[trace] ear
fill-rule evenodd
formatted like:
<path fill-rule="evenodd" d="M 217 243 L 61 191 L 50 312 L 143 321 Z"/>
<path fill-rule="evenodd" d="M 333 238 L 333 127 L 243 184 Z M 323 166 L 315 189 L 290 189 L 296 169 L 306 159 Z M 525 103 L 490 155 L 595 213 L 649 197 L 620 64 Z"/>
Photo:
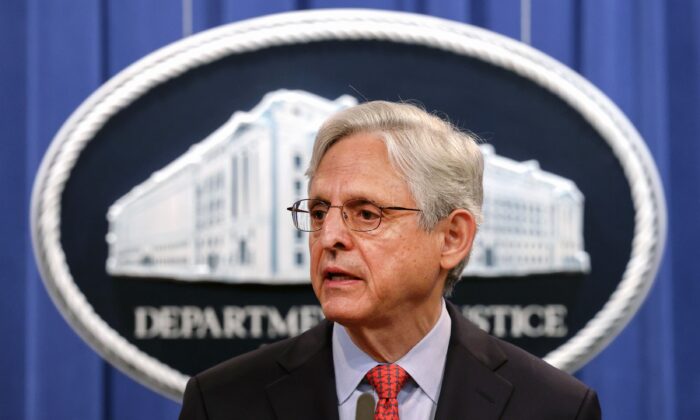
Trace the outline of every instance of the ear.
<path fill-rule="evenodd" d="M 471 250 L 476 231 L 476 223 L 474 218 L 471 213 L 464 209 L 456 209 L 446 218 L 441 221 L 444 235 L 441 257 L 441 269 L 449 270 L 454 267 L 468 255 Z"/>

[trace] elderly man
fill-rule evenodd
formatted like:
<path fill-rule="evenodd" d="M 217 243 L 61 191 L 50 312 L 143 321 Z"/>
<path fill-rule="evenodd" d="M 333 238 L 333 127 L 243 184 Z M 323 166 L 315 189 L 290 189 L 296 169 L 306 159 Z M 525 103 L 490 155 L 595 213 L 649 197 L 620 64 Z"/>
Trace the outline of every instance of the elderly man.
<path fill-rule="evenodd" d="M 190 379 L 185 395 L 180 419 L 355 419 L 359 398 L 367 392 L 376 400 L 375 419 L 553 419 L 600 419 L 600 411 L 596 393 L 570 376 L 519 349 L 479 330 L 443 299 L 454 287 L 468 258 L 481 216 L 483 160 L 475 140 L 446 122 L 412 105 L 371 101 L 343 111 L 330 118 L 318 132 L 309 169 L 309 197 L 289 207 L 296 228 L 309 233 L 312 285 L 327 320 L 300 336 L 239 356 Z"/>

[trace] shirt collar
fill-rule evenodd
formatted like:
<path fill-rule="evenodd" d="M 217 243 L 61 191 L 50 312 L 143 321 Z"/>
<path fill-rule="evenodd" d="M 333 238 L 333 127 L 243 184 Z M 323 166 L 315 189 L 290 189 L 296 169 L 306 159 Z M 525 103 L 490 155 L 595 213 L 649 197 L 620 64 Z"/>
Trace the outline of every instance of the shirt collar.
<path fill-rule="evenodd" d="M 449 344 L 451 325 L 451 321 L 443 299 L 441 314 L 434 327 L 405 355 L 396 363 L 408 372 L 416 383 L 434 403 L 437 403 L 443 375 L 444 365 Z M 377 365 L 376 361 L 366 354 L 354 344 L 343 326 L 335 323 L 333 327 L 332 346 L 338 402 L 342 404 L 348 399 L 370 369 Z"/>

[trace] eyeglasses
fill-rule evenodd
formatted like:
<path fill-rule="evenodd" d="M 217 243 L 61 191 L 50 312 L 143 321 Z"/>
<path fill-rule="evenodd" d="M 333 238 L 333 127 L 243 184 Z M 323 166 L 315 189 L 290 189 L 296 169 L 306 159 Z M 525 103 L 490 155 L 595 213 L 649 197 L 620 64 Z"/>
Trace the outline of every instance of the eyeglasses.
<path fill-rule="evenodd" d="M 416 209 L 392 206 L 381 207 L 365 199 L 352 199 L 345 202 L 341 205 L 332 205 L 325 201 L 313 199 L 304 199 L 296 202 L 290 207 L 286 209 L 291 212 L 294 225 L 298 230 L 306 232 L 313 232 L 321 230 L 326 217 L 331 208 L 336 208 L 340 209 L 343 220 L 348 228 L 354 231 L 365 232 L 374 230 L 378 228 L 384 215 L 384 210 L 394 210 L 420 212 L 420 209 Z"/>

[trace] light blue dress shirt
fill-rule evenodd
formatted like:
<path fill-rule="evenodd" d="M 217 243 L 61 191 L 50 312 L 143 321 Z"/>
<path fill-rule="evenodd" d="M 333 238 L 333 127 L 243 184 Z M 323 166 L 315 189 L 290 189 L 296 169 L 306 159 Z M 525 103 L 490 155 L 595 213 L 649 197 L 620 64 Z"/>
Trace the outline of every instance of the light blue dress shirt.
<path fill-rule="evenodd" d="M 409 373 L 412 379 L 406 382 L 398 396 L 400 420 L 430 420 L 434 419 L 443 377 L 451 330 L 451 321 L 443 300 L 441 313 L 437 322 L 430 332 L 396 363 Z M 332 349 L 340 420 L 354 420 L 356 415 L 356 406 L 358 397 L 367 391 L 373 393 L 377 402 L 377 396 L 372 387 L 364 379 L 365 374 L 378 363 L 356 346 L 352 341 L 344 327 L 336 323 L 333 328 L 332 341 Z"/>

